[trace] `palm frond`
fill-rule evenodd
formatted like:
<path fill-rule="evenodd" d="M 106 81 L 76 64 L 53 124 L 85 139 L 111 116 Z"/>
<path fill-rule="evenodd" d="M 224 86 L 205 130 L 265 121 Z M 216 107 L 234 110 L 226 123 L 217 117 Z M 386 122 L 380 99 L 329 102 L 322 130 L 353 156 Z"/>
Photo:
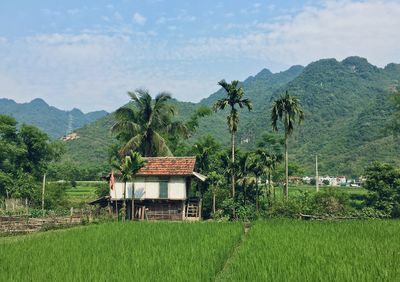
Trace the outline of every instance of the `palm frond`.
<path fill-rule="evenodd" d="M 152 137 L 152 142 L 156 151 L 158 156 L 171 156 L 173 155 L 166 143 L 165 139 L 160 135 L 156 132 L 153 132 Z"/>
<path fill-rule="evenodd" d="M 144 139 L 143 135 L 139 134 L 132 138 L 124 145 L 120 151 L 121 156 L 122 155 L 126 155 L 130 150 L 132 150 L 136 151 L 140 149 L 142 143 L 143 137 Z"/>

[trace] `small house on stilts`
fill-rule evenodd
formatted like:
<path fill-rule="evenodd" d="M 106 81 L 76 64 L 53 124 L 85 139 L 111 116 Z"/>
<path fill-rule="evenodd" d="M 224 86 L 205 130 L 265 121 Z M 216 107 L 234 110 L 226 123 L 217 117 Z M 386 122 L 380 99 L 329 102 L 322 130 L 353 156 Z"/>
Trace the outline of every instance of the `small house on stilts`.
<path fill-rule="evenodd" d="M 147 157 L 145 166 L 140 169 L 131 182 L 127 182 L 125 192 L 127 214 L 127 218 L 132 219 L 163 220 L 200 220 L 201 216 L 201 199 L 190 197 L 191 184 L 193 179 L 201 181 L 205 181 L 206 177 L 194 171 L 196 161 L 195 157 Z M 114 176 L 114 183 L 110 187 L 110 195 L 107 199 L 110 210 L 114 215 L 118 213 L 123 206 L 125 185 L 117 172 Z"/>

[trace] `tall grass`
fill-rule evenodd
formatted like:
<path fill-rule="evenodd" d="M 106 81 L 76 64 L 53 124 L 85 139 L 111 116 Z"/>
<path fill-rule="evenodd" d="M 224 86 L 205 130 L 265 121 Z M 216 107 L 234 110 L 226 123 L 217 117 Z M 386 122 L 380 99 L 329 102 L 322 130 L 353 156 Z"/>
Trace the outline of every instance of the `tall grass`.
<path fill-rule="evenodd" d="M 310 222 L 291 220 L 273 220 L 264 222 L 257 222 L 250 231 L 245 241 L 236 254 L 234 258 L 230 260 L 226 267 L 219 277 L 218 281 L 399 281 L 400 277 L 400 221 L 358 221 L 336 222 Z"/>
<path fill-rule="evenodd" d="M 0 281 L 210 281 L 222 267 L 234 246 L 239 242 L 242 232 L 241 224 L 221 223 L 176 223 L 164 222 L 148 223 L 128 222 L 126 223 L 112 223 L 67 230 L 57 231 L 20 237 L 0 239 Z"/>

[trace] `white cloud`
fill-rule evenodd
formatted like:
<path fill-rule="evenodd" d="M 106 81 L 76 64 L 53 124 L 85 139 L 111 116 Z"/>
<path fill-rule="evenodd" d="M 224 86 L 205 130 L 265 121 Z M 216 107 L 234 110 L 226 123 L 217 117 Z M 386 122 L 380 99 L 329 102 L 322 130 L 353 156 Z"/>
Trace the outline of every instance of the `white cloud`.
<path fill-rule="evenodd" d="M 67 11 L 67 15 L 68 14 L 73 16 L 79 14 L 81 12 L 80 9 L 68 9 Z"/>
<path fill-rule="evenodd" d="M 274 23 L 261 23 L 255 22 L 249 25 L 243 25 L 247 33 L 235 36 L 199 38 L 191 40 L 178 52 L 182 55 L 198 59 L 208 57 L 245 58 L 262 60 L 268 64 L 272 64 L 279 67 L 300 64 L 305 65 L 312 61 L 322 58 L 333 57 L 340 59 L 353 55 L 358 55 L 368 58 L 372 63 L 383 66 L 390 62 L 400 61 L 400 37 L 398 31 L 400 24 L 400 3 L 396 1 L 378 1 L 372 0 L 359 2 L 343 1 L 327 1 L 321 8 L 307 7 L 301 12 L 294 16 L 289 15 L 279 19 Z M 227 29 L 237 26 L 234 23 L 223 27 Z"/>
<path fill-rule="evenodd" d="M 121 24 L 84 30 L 77 34 L 66 33 L 40 34 L 19 39 L 0 38 L 0 90 L 11 98 L 15 98 L 20 101 L 28 101 L 37 96 L 42 97 L 51 104 L 61 108 L 79 107 L 86 111 L 97 109 L 113 110 L 127 101 L 126 91 L 141 87 L 147 87 L 154 93 L 164 90 L 171 91 L 177 99 L 196 101 L 207 96 L 217 88 L 216 82 L 222 78 L 231 79 L 242 79 L 264 67 L 277 71 L 294 64 L 307 64 L 320 58 L 333 57 L 341 59 L 351 55 L 365 56 L 373 63 L 382 66 L 390 62 L 400 62 L 400 38 L 398 30 L 400 23 L 400 3 L 396 1 L 372 1 L 327 1 L 318 7 L 307 7 L 294 15 L 290 13 L 271 22 L 261 22 L 253 21 L 244 23 L 241 30 L 235 21 L 225 26 L 221 25 L 216 29 L 231 28 L 236 31 L 235 35 L 195 38 L 180 38 L 176 40 L 169 40 L 153 31 L 137 31 L 130 25 Z M 196 20 L 183 11 L 175 17 L 165 18 L 161 21 L 168 28 L 182 30 L 178 21 Z M 146 18 L 137 13 L 138 24 L 145 24 Z M 250 62 L 256 62 L 249 69 Z"/>
<path fill-rule="evenodd" d="M 60 11 L 52 10 L 47 8 L 43 8 L 42 10 L 41 8 L 41 12 L 46 15 L 51 16 L 53 16 L 57 17 L 61 15 L 61 12 Z"/>
<path fill-rule="evenodd" d="M 115 12 L 114 13 L 113 15 L 114 17 L 117 21 L 122 21 L 123 20 L 123 16 L 118 12 L 117 11 Z"/>
<path fill-rule="evenodd" d="M 188 15 L 186 11 L 185 10 L 181 10 L 177 16 L 173 17 L 167 17 L 163 16 L 157 19 L 156 23 L 159 24 L 164 24 L 170 22 L 179 22 L 183 23 L 192 22 L 196 21 L 198 19 L 196 17 L 192 15 Z"/>
<path fill-rule="evenodd" d="M 145 17 L 139 13 L 135 12 L 137 13 L 134 13 L 133 17 L 133 21 L 136 23 L 140 25 L 144 25 L 145 24 L 147 19 L 145 18 L 147 17 Z"/>

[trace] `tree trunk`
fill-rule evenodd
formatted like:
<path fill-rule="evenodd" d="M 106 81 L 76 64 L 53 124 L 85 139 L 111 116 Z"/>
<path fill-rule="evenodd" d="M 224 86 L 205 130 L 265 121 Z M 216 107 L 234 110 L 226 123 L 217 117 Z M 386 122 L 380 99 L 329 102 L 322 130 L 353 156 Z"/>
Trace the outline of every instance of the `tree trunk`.
<path fill-rule="evenodd" d="M 259 193 L 258 180 L 256 176 L 256 209 L 258 212 L 259 208 Z"/>
<path fill-rule="evenodd" d="M 268 172 L 268 206 L 271 206 L 271 189 L 272 185 L 271 180 L 271 169 L 269 169 Z"/>
<path fill-rule="evenodd" d="M 135 202 L 134 204 L 135 194 L 134 183 L 132 183 L 132 208 L 131 215 L 131 219 L 133 222 L 135 215 Z"/>
<path fill-rule="evenodd" d="M 235 198 L 235 133 L 232 133 L 231 136 L 232 154 L 232 196 L 234 200 Z"/>
<path fill-rule="evenodd" d="M 215 216 L 216 206 L 216 194 L 215 187 L 213 187 L 213 216 Z"/>
<path fill-rule="evenodd" d="M 125 221 L 126 213 L 126 180 L 124 183 L 123 201 L 123 208 L 121 212 L 122 219 L 123 223 Z"/>
<path fill-rule="evenodd" d="M 288 198 L 288 134 L 286 129 L 285 131 L 285 182 L 284 193 L 285 199 L 287 202 Z"/>
<path fill-rule="evenodd" d="M 246 185 L 246 181 L 244 181 L 243 190 L 243 195 L 244 205 L 246 205 L 246 198 L 247 192 Z"/>

